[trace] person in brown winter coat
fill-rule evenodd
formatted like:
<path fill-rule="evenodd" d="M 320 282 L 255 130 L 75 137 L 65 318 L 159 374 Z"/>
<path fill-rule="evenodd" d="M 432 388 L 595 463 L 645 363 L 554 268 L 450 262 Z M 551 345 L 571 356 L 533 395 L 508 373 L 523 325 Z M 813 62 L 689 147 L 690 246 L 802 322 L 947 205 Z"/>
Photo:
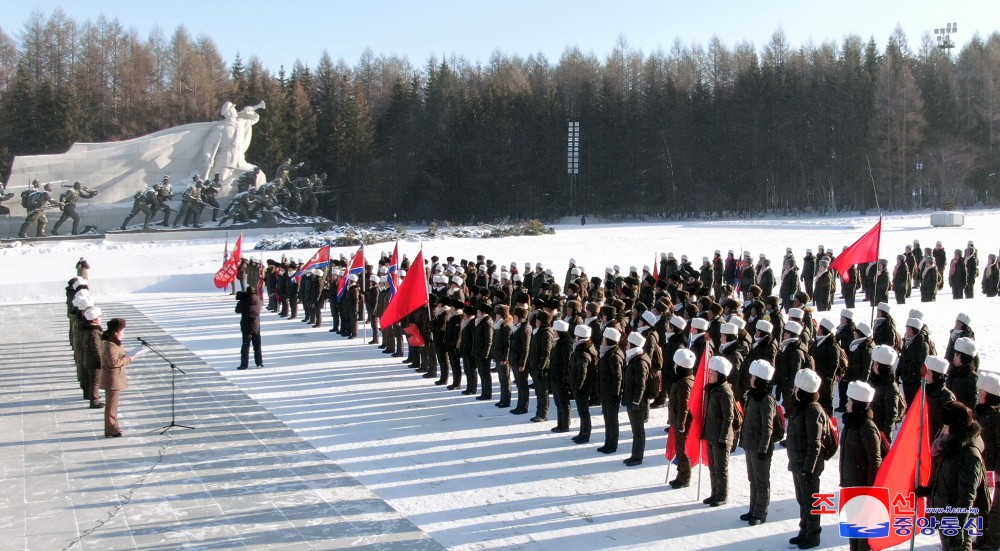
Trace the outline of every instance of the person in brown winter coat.
<path fill-rule="evenodd" d="M 746 453 L 747 472 L 750 485 L 750 500 L 748 512 L 740 516 L 740 520 L 747 521 L 749 525 L 756 526 L 766 521 L 770 499 L 770 469 L 774 446 L 784 435 L 784 420 L 779 413 L 777 404 L 771 392 L 771 381 L 775 373 L 774 367 L 766 360 L 755 360 L 749 366 L 750 380 L 746 401 L 744 421 L 741 429 L 740 444 Z"/>
<path fill-rule="evenodd" d="M 928 434 L 932 441 L 942 429 L 941 413 L 942 407 L 949 402 L 955 401 L 955 395 L 946 386 L 946 378 L 950 365 L 947 361 L 936 356 L 927 356 L 924 363 L 924 368 L 925 391 L 927 404 L 928 422 L 929 429 Z"/>
<path fill-rule="evenodd" d="M 621 400 L 626 409 L 628 416 L 632 433 L 632 448 L 630 457 L 623 461 L 626 466 L 632 466 L 641 465 L 643 460 L 646 437 L 644 425 L 648 417 L 649 403 L 646 394 L 646 384 L 649 376 L 650 364 L 649 355 L 645 353 L 644 348 L 647 339 L 636 330 L 628 335 L 627 341 L 629 347 L 625 355 L 625 366 L 623 370 Z"/>
<path fill-rule="evenodd" d="M 707 442 L 708 454 L 708 463 L 711 482 L 711 495 L 702 502 L 712 507 L 717 507 L 726 503 L 728 496 L 728 474 L 729 458 L 734 440 L 733 425 L 736 402 L 727 379 L 734 367 L 725 357 L 717 356 L 709 361 L 706 390 L 707 400 L 705 411 L 705 423 L 702 437 Z"/>
<path fill-rule="evenodd" d="M 873 415 L 869 406 L 875 398 L 876 389 L 864 382 L 851 381 L 847 389 L 848 400 L 843 418 L 839 447 L 840 473 L 840 484 L 842 488 L 861 486 L 872 486 L 882 460 L 882 443 L 878 428 L 873 420 Z M 866 551 L 870 548 L 866 539 L 852 538 L 850 544 L 850 551 Z"/>
<path fill-rule="evenodd" d="M 677 477 L 669 482 L 672 488 L 684 488 L 690 486 L 691 470 L 690 458 L 685 454 L 687 435 L 693 420 L 688 406 L 694 383 L 693 369 L 696 359 L 695 354 L 686 348 L 680 348 L 673 355 L 673 363 L 675 367 L 674 381 L 671 387 L 667 403 L 668 407 L 668 423 L 673 429 L 673 436 L 676 440 Z"/>
<path fill-rule="evenodd" d="M 100 352 L 101 362 L 101 387 L 105 392 L 104 437 L 121 437 L 123 433 L 118 422 L 118 413 L 120 393 L 128 388 L 127 369 L 133 358 L 127 355 L 122 346 L 122 339 L 125 333 L 126 321 L 122 318 L 113 318 L 107 323 L 107 328 L 101 336 Z"/>
<path fill-rule="evenodd" d="M 795 396 L 794 404 L 785 409 L 789 412 L 786 439 L 787 443 L 788 469 L 792 474 L 796 500 L 799 506 L 799 533 L 788 541 L 791 545 L 797 545 L 801 550 L 819 546 L 821 529 L 819 516 L 812 513 L 813 496 L 820 492 L 820 478 L 825 466 L 822 454 L 822 443 L 824 431 L 829 430 L 829 419 L 818 402 L 818 394 L 822 381 L 818 374 L 809 369 L 802 369 L 794 376 Z"/>
<path fill-rule="evenodd" d="M 102 310 L 98 307 L 92 306 L 84 312 L 87 323 L 79 328 L 80 337 L 78 341 L 81 345 L 81 357 L 86 378 L 86 383 L 91 397 L 89 407 L 93 409 L 103 409 L 104 405 L 100 400 L 101 367 L 100 346 L 101 341 L 100 336 L 103 331 L 101 324 Z"/>

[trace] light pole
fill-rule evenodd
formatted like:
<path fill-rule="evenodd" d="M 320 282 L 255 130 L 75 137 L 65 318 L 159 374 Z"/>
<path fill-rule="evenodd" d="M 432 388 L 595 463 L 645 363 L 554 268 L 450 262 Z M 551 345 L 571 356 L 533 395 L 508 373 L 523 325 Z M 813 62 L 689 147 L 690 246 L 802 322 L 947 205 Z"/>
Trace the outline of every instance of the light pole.
<path fill-rule="evenodd" d="M 955 47 L 955 43 L 951 38 L 951 33 L 957 33 L 957 23 L 949 23 L 943 28 L 938 28 L 934 29 L 934 33 L 936 36 L 939 49 L 945 50 L 946 56 L 950 57 L 950 52 Z"/>
<path fill-rule="evenodd" d="M 919 210 L 922 206 L 922 172 L 924 168 L 922 161 L 917 161 L 915 167 L 917 174 L 917 184 L 912 193 L 913 195 L 914 209 Z"/>
<path fill-rule="evenodd" d="M 577 181 L 580 165 L 579 159 L 580 147 L 580 123 L 577 121 L 568 121 L 567 154 L 567 172 L 569 180 L 570 202 L 569 200 L 570 213 L 575 215 L 575 211 L 577 188 Z"/>

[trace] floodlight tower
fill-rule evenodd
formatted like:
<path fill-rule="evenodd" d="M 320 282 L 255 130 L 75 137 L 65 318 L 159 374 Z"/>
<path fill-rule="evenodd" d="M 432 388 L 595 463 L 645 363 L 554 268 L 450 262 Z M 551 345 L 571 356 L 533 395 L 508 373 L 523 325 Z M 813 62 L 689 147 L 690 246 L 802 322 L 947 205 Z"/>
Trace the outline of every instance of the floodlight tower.
<path fill-rule="evenodd" d="M 943 50 L 950 59 L 950 51 L 955 47 L 955 42 L 951 39 L 951 34 L 957 33 L 957 23 L 947 23 L 946 27 L 934 29 L 939 49 Z"/>

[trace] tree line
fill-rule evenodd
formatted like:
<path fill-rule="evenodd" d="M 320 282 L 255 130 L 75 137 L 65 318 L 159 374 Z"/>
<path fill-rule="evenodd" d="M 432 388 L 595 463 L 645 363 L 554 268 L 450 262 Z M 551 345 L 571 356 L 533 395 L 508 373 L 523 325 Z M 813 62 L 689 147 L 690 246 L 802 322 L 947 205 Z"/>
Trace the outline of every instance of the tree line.
<path fill-rule="evenodd" d="M 59 11 L 34 13 L 14 37 L 0 28 L 0 171 L 7 173 L 14 155 L 62 152 L 73 142 L 124 140 L 175 125 L 219 119 L 219 106 L 228 99 L 239 106 L 267 102 L 246 158 L 270 174 L 286 157 L 305 162 L 305 173 L 327 173 L 337 191 L 321 197 L 323 213 L 343 221 L 484 221 L 586 215 L 615 216 L 745 216 L 774 213 L 898 210 L 997 205 L 1000 147 L 1000 33 L 973 37 L 954 51 L 944 51 L 925 33 L 915 51 L 899 27 L 882 45 L 851 34 L 839 42 L 792 46 L 779 31 L 760 49 L 745 41 L 730 47 L 714 37 L 706 47 L 676 43 L 667 51 L 641 52 L 621 37 L 605 59 L 568 47 L 556 63 L 539 54 L 522 57 L 496 52 L 486 62 L 474 63 L 456 55 L 413 66 L 405 57 L 365 54 L 352 66 L 323 52 L 315 67 L 297 61 L 290 70 L 266 68 L 257 57 L 226 62 L 209 36 L 192 37 L 183 26 L 168 36 L 158 29 L 143 37 L 107 16 L 81 23 Z M 567 174 L 568 122 L 580 122 L 579 175 Z"/>

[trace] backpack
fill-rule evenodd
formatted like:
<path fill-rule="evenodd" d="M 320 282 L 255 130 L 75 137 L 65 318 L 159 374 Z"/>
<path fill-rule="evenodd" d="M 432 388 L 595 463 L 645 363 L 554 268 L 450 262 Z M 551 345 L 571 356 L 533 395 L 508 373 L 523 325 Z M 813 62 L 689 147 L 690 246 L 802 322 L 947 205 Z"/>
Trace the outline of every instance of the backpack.
<path fill-rule="evenodd" d="M 32 210 L 36 210 L 41 208 L 45 205 L 47 193 L 43 191 L 33 191 L 30 195 L 28 199 L 28 208 Z"/>
<path fill-rule="evenodd" d="M 21 206 L 26 209 L 28 209 L 30 204 L 30 197 L 34 191 L 33 189 L 29 188 L 21 191 Z"/>
<path fill-rule="evenodd" d="M 734 414 L 732 422 L 732 429 L 734 435 L 730 453 L 734 452 L 737 449 L 744 420 L 744 411 L 742 406 L 739 401 L 734 400 Z"/>
<path fill-rule="evenodd" d="M 785 416 L 783 410 L 783 408 L 775 403 L 775 412 L 772 418 L 772 425 L 771 446 L 785 439 L 785 434 L 786 430 L 785 423 Z"/>
<path fill-rule="evenodd" d="M 820 452 L 821 458 L 825 461 L 830 460 L 837 452 L 839 448 L 839 440 L 837 432 L 832 420 L 823 412 L 823 416 L 827 419 L 821 437 L 821 448 Z"/>

